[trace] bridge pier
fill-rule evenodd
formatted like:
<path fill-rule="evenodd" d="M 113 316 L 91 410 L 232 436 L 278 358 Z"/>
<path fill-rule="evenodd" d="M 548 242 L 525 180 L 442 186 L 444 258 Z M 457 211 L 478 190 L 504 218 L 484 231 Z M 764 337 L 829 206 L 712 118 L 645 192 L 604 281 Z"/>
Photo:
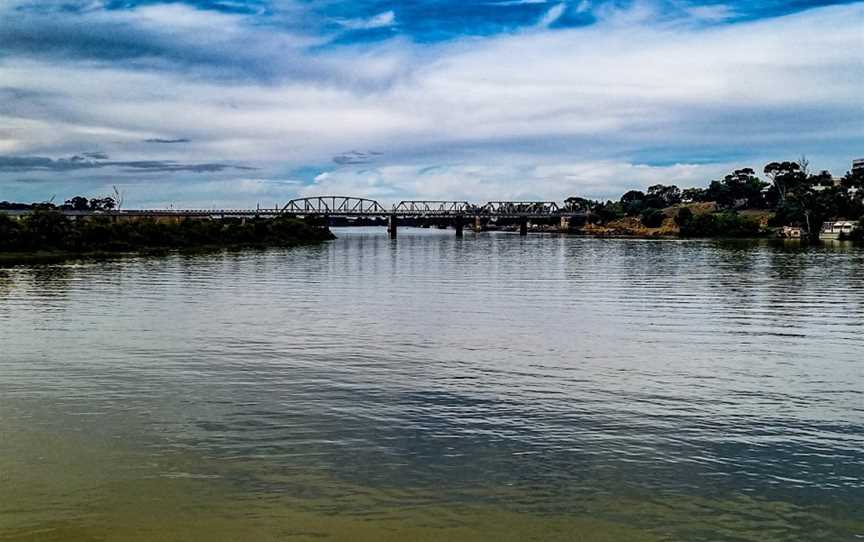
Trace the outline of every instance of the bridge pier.
<path fill-rule="evenodd" d="M 398 219 L 396 214 L 390 214 L 388 221 L 388 231 L 390 239 L 396 239 L 397 235 Z"/>
<path fill-rule="evenodd" d="M 520 236 L 527 236 L 528 230 L 528 218 L 526 217 L 520 217 L 519 222 L 519 232 Z"/>
<path fill-rule="evenodd" d="M 454 221 L 455 232 L 457 237 L 462 237 L 463 235 L 464 217 L 461 215 L 456 215 Z"/>
<path fill-rule="evenodd" d="M 481 232 L 483 228 L 483 224 L 482 219 L 479 215 L 474 217 L 474 231 L 477 232 Z"/>

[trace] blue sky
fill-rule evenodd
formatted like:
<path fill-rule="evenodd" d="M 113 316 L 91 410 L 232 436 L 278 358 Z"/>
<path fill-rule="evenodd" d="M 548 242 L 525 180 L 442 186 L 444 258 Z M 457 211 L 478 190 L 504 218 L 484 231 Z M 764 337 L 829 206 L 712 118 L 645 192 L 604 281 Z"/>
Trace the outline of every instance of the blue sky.
<path fill-rule="evenodd" d="M 635 0 L 629 1 L 575 0 L 395 1 L 206 0 L 179 2 L 128 0 L 7 0 L 0 4 L 0 200 L 32 201 L 77 194 L 106 195 L 115 184 L 125 193 L 127 206 L 270 206 L 299 195 L 334 194 L 369 196 L 388 202 L 404 198 L 463 199 L 615 197 L 626 189 L 663 182 L 698 187 L 734 168 L 807 155 L 813 167 L 843 175 L 852 158 L 864 156 L 864 2 Z"/>

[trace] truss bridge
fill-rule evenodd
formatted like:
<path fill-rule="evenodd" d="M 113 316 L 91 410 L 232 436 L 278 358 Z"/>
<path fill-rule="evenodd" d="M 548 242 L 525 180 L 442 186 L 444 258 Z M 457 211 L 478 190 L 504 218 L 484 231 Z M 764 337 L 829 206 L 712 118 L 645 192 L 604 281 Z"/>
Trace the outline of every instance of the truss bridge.
<path fill-rule="evenodd" d="M 474 229 L 479 231 L 491 222 L 501 220 L 510 224 L 518 223 L 520 234 L 527 235 L 529 220 L 542 221 L 548 225 L 552 220 L 560 219 L 560 229 L 569 229 L 569 220 L 575 216 L 585 216 L 584 212 L 559 205 L 551 201 L 490 201 L 484 204 L 475 204 L 462 200 L 402 200 L 388 208 L 374 199 L 348 196 L 315 196 L 292 199 L 281 207 L 249 209 L 150 209 L 99 211 L 58 210 L 73 219 L 90 216 L 108 216 L 115 220 L 143 218 L 158 219 L 210 219 L 274 217 L 290 215 L 304 217 L 387 218 L 390 235 L 395 238 L 399 219 L 428 223 L 433 220 L 437 225 L 452 225 L 461 237 L 465 223 L 472 220 Z M 31 213 L 31 210 L 8 210 L 0 212 L 18 218 Z"/>
<path fill-rule="evenodd" d="M 458 236 L 462 235 L 465 222 L 473 218 L 476 231 L 482 229 L 484 222 L 494 219 L 505 219 L 518 221 L 520 234 L 527 235 L 528 221 L 532 219 L 560 219 L 561 228 L 569 228 L 569 218 L 580 213 L 561 207 L 554 201 L 492 201 L 479 205 L 460 200 L 402 200 L 388 209 L 375 200 L 345 196 L 321 196 L 294 199 L 288 202 L 282 209 L 282 213 L 301 216 L 366 217 L 388 217 L 388 227 L 391 237 L 396 237 L 399 218 L 407 219 L 412 218 L 449 219 L 455 229 Z"/>

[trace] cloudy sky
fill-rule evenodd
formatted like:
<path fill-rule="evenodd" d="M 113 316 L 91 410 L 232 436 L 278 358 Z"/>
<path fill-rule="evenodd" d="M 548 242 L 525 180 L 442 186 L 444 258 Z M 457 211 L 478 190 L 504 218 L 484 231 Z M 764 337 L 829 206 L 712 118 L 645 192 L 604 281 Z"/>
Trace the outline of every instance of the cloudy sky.
<path fill-rule="evenodd" d="M 762 167 L 768 160 L 795 159 L 805 153 L 814 167 L 842 175 L 855 157 L 864 157 L 864 2 L 749 0 L 445 0 L 0 0 L 0 200 L 33 201 L 108 194 L 115 184 L 125 193 L 127 207 L 225 207 L 272 206 L 298 195 L 339 194 L 375 197 L 383 203 L 405 198 L 485 200 L 617 196 L 624 190 L 661 182 L 698 187 L 738 166 Z"/>

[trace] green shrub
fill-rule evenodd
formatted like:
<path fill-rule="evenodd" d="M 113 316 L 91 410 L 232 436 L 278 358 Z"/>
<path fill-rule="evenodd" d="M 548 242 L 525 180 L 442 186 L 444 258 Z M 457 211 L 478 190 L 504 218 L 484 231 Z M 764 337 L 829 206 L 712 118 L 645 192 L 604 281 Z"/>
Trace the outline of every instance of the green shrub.
<path fill-rule="evenodd" d="M 676 224 L 680 227 L 685 227 L 691 223 L 694 219 L 694 215 L 691 209 L 687 207 L 681 207 L 678 211 L 675 217 Z"/>
<path fill-rule="evenodd" d="M 743 217 L 731 211 L 715 214 L 703 214 L 695 216 L 690 222 L 680 226 L 682 236 L 689 237 L 755 237 L 761 235 L 761 229 L 758 221 L 752 218 Z"/>
<path fill-rule="evenodd" d="M 157 222 L 153 220 L 115 221 L 105 215 L 71 221 L 60 212 L 38 210 L 19 223 L 4 215 L 0 215 L 0 251 L 26 251 L 111 252 L 156 248 L 161 249 L 250 245 L 262 246 L 269 245 L 285 246 L 333 239 L 332 234 L 322 220 L 301 220 L 294 217 L 278 217 L 270 219 L 183 220 L 179 222 Z"/>
<path fill-rule="evenodd" d="M 660 209 L 654 208 L 649 208 L 642 211 L 640 216 L 640 220 L 643 225 L 650 228 L 656 228 L 661 226 L 665 218 L 665 214 Z"/>
<path fill-rule="evenodd" d="M 0 214 L 0 251 L 9 251 L 18 250 L 21 242 L 22 228 L 18 221 L 11 218 L 4 214 Z"/>

